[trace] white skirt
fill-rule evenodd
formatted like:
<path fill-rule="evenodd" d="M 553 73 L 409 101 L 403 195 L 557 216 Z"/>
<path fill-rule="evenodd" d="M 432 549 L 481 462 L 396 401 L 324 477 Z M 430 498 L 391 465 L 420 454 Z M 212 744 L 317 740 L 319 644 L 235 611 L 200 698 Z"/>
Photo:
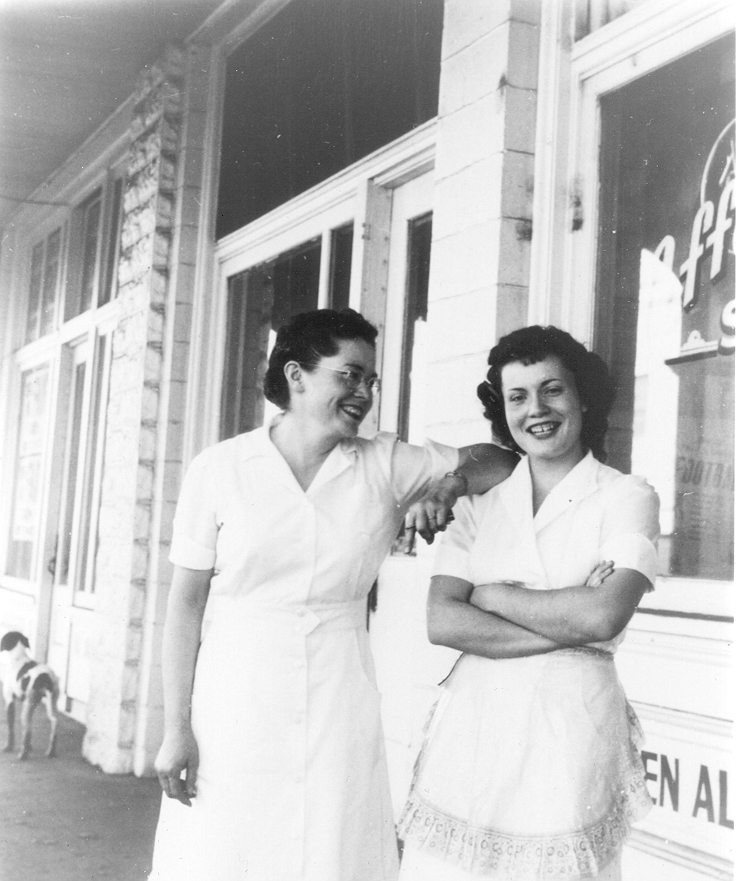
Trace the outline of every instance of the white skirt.
<path fill-rule="evenodd" d="M 399 866 L 377 690 L 365 624 L 365 600 L 350 603 L 319 606 L 261 608 L 247 602 L 233 602 L 208 629 L 198 656 L 192 703 L 192 723 L 200 754 L 197 794 L 190 808 L 164 797 L 156 837 L 152 881 L 395 881 Z"/>
<path fill-rule="evenodd" d="M 620 685 L 610 653 L 584 648 L 564 650 L 531 658 L 495 660 L 463 655 L 447 682 L 431 717 L 399 832 L 407 847 L 474 875 L 517 881 L 606 877 L 601 873 L 616 860 L 631 823 L 645 815 L 652 803 L 645 786 L 644 772 L 637 746 L 641 731 Z"/>

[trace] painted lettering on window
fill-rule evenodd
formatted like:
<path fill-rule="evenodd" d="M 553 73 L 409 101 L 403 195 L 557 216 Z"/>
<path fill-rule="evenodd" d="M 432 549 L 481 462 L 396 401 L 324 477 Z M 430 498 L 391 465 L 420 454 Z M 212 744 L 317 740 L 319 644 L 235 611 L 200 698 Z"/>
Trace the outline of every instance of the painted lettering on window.
<path fill-rule="evenodd" d="M 728 792 L 728 771 L 701 764 L 698 770 L 676 757 L 642 750 L 641 754 L 649 793 L 656 805 L 680 813 L 686 813 L 696 819 L 730 829 L 734 829 L 734 821 L 729 815 Z"/>

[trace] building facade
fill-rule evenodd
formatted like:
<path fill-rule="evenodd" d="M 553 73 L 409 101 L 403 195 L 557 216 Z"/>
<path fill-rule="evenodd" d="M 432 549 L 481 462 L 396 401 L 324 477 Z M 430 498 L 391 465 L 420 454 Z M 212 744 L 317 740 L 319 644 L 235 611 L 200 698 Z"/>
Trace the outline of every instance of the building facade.
<path fill-rule="evenodd" d="M 177 491 L 186 465 L 201 448 L 262 423 L 270 415 L 260 388 L 268 348 L 281 321 L 306 308 L 351 305 L 379 326 L 382 391 L 368 427 L 460 445 L 489 438 L 475 394 L 490 346 L 504 333 L 529 323 L 559 324 L 599 352 L 613 365 L 620 388 L 608 443 L 610 464 L 648 477 L 662 498 L 660 578 L 637 612 L 618 656 L 619 673 L 647 734 L 643 755 L 655 809 L 636 831 L 626 854 L 628 877 L 668 880 L 733 877 L 732 739 L 734 335 L 734 34 L 731 4 L 723 0 L 370 0 L 241 0 L 224 4 L 180 46 L 167 46 L 158 64 L 141 71 L 137 90 L 43 186 L 43 205 L 24 205 L 4 230 L 0 260 L 0 477 L 0 627 L 27 632 L 37 658 L 47 658 L 63 679 L 63 708 L 87 726 L 84 755 L 107 772 L 150 774 L 162 728 L 160 645 L 170 571 L 167 555 Z M 397 812 L 406 792 L 426 712 L 455 656 L 426 642 L 423 617 L 432 549 L 406 555 L 400 543 L 381 571 L 371 624 Z"/>

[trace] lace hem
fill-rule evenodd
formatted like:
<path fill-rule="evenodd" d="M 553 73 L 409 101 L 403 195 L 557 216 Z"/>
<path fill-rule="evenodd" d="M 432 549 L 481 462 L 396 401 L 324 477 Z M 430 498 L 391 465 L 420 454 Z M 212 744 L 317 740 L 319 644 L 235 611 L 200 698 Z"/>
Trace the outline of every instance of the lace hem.
<path fill-rule="evenodd" d="M 398 833 L 400 839 L 472 873 L 517 881 L 529 879 L 594 877 L 610 863 L 628 835 L 631 823 L 641 818 L 653 806 L 643 781 L 633 780 L 608 815 L 596 823 L 576 833 L 545 836 L 516 836 L 469 825 L 428 805 L 413 793 L 399 822 Z"/>

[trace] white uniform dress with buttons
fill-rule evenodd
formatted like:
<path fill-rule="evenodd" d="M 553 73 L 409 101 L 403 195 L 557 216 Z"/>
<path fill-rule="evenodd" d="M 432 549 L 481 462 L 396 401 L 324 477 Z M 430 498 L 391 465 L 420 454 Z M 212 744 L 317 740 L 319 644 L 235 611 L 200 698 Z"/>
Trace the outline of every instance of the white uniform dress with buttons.
<path fill-rule="evenodd" d="M 214 569 L 193 688 L 192 723 L 200 754 L 197 794 L 190 808 L 164 796 L 156 839 L 151 881 L 298 881 L 387 881 L 397 876 L 397 850 L 380 717 L 380 703 L 366 631 L 366 598 L 409 506 L 427 492 L 446 472 L 457 467 L 457 450 L 430 442 L 421 448 L 398 443 L 394 435 L 380 434 L 373 439 L 345 439 L 335 446 L 307 491 L 303 491 L 264 427 L 221 443 L 199 454 L 188 470 L 177 507 L 170 560 L 191 569 Z"/>

